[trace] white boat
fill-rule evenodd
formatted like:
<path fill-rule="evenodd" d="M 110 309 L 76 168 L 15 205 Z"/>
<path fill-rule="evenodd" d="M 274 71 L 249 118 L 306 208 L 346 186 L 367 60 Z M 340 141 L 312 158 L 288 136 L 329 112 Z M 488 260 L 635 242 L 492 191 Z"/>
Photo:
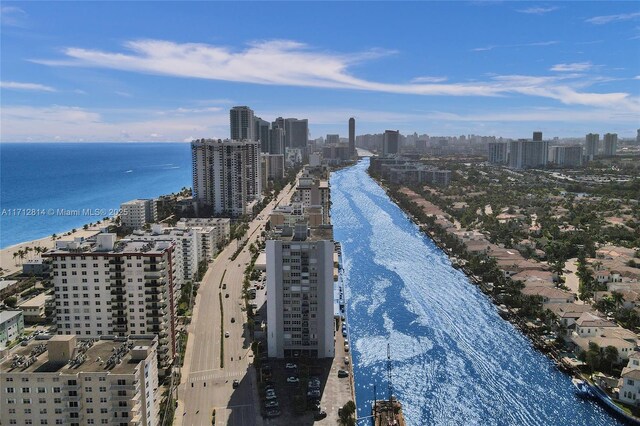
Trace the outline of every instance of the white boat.
<path fill-rule="evenodd" d="M 587 397 L 593 396 L 590 385 L 586 382 L 583 380 L 576 378 L 572 378 L 572 382 L 576 390 L 576 393 L 578 396 Z"/>

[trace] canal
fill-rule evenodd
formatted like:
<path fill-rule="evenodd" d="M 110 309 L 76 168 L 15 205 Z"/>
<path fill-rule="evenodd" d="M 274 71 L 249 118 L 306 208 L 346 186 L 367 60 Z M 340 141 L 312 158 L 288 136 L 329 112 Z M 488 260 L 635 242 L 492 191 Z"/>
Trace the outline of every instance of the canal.
<path fill-rule="evenodd" d="M 386 195 L 384 191 L 365 173 L 370 160 L 364 159 L 355 166 L 332 173 L 331 182 L 332 218 L 335 239 L 342 244 L 346 304 L 356 386 L 358 416 L 369 416 L 376 384 L 378 398 L 387 398 L 387 343 L 391 348 L 393 392 L 403 404 L 407 424 L 412 426 L 443 425 L 618 425 L 617 421 L 612 418 L 597 404 L 575 397 L 570 379 L 556 369 L 548 359 L 533 349 L 528 340 L 510 324 L 499 317 L 493 305 L 461 272 L 453 268 L 445 254 L 432 243 Z M 370 425 L 370 419 L 358 423 Z"/>

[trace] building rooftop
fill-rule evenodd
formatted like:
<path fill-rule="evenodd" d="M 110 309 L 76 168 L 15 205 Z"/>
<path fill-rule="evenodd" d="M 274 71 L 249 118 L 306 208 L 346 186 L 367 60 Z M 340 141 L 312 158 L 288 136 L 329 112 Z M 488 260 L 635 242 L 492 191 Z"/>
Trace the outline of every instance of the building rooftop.
<path fill-rule="evenodd" d="M 0 323 L 3 323 L 12 319 L 17 316 L 21 315 L 22 311 L 18 309 L 19 310 L 6 310 L 0 311 Z"/>
<path fill-rule="evenodd" d="M 576 322 L 579 326 L 584 327 L 618 327 L 614 322 L 608 321 L 588 312 L 584 312 L 578 319 Z"/>
<path fill-rule="evenodd" d="M 75 336 L 54 336 L 47 340 L 40 340 L 32 339 L 27 346 L 18 346 L 11 353 L 0 365 L 0 373 L 45 373 L 76 374 L 82 372 L 109 372 L 113 374 L 122 374 L 131 373 L 141 360 L 136 357 L 137 352 L 130 350 L 136 347 L 147 348 L 153 347 L 157 341 L 155 336 L 138 336 L 134 339 L 98 340 L 90 344 L 91 340 L 78 341 L 73 354 L 73 358 L 80 356 L 79 361 L 84 357 L 84 361 L 75 363 L 49 362 L 48 342 L 63 341 L 62 338 Z M 120 363 L 108 363 L 113 354 L 120 357 Z M 16 363 L 17 358 L 24 361 L 20 364 Z"/>
<path fill-rule="evenodd" d="M 51 295 L 47 295 L 46 293 L 41 293 L 36 296 L 26 301 L 19 305 L 19 308 L 39 307 L 46 303 L 47 299 L 51 299 L 55 297 Z"/>

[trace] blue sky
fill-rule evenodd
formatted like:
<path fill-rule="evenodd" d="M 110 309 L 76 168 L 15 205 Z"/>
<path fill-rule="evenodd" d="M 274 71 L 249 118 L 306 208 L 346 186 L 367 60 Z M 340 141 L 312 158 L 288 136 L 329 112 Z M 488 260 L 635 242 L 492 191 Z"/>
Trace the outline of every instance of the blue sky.
<path fill-rule="evenodd" d="M 261 118 L 272 121 L 277 116 L 309 118 L 312 138 L 336 132 L 346 137 L 348 117 L 357 117 L 357 134 L 382 132 L 386 129 L 441 135 L 477 134 L 527 138 L 533 130 L 542 130 L 546 137 L 580 137 L 589 132 L 616 132 L 622 137 L 634 137 L 640 125 L 640 6 L 634 2 L 489 2 L 2 2 L 0 86 L 1 94 L 1 141 L 187 141 L 197 137 L 228 137 L 228 109 L 234 105 L 250 105 Z"/>

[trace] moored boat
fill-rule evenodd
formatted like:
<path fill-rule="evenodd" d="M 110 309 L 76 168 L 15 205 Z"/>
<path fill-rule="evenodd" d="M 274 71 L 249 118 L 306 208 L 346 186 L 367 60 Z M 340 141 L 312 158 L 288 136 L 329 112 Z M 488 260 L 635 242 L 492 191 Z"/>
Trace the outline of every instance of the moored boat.
<path fill-rule="evenodd" d="M 592 390 L 591 392 L 591 387 L 586 381 L 576 378 L 572 378 L 572 382 L 575 388 L 576 394 L 577 395 L 583 397 L 592 397 L 593 395 Z"/>

